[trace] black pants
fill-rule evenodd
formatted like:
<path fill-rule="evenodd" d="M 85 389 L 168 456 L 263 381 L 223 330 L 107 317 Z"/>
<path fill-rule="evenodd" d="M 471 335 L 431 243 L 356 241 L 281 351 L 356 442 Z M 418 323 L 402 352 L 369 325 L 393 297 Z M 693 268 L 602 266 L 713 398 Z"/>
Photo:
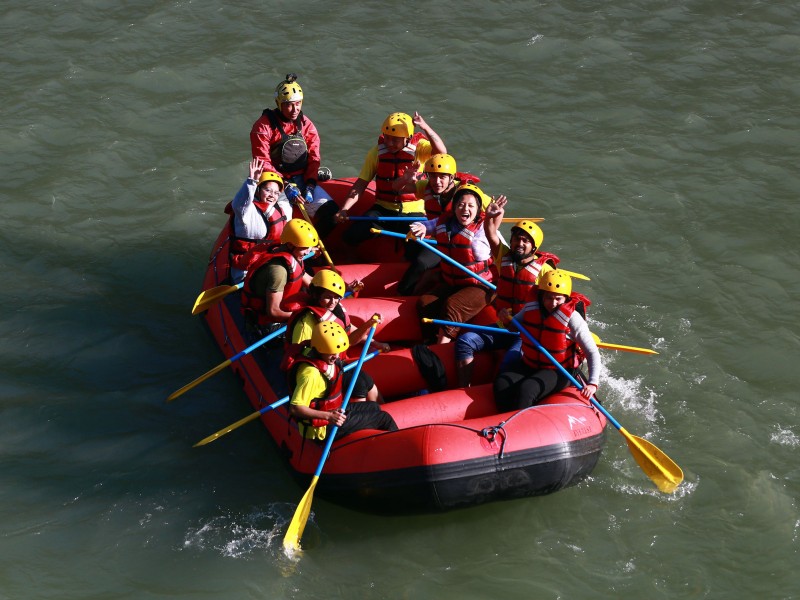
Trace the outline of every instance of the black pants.
<path fill-rule="evenodd" d="M 315 228 L 320 238 L 324 240 L 333 230 L 337 226 L 334 216 L 340 209 L 339 205 L 334 200 L 329 200 L 322 205 L 318 210 L 314 218 L 314 222 Z"/>
<path fill-rule="evenodd" d="M 351 398 L 356 399 L 361 399 L 366 398 L 368 392 L 374 385 L 374 381 L 370 375 L 365 371 L 361 370 L 354 386 Z M 343 391 L 346 391 L 352 378 L 353 370 L 344 373 L 342 377 L 342 387 Z"/>
<path fill-rule="evenodd" d="M 417 285 L 420 279 L 426 272 L 435 268 L 440 263 L 441 259 L 438 255 L 416 243 L 410 241 L 416 248 L 416 255 L 409 259 L 411 263 L 401 279 L 398 286 L 398 292 L 400 296 L 419 295 L 427 290 L 421 289 L 417 289 Z M 412 249 L 408 247 L 406 257 Z"/>
<path fill-rule="evenodd" d="M 570 380 L 558 369 L 548 369 L 532 370 L 523 363 L 521 358 L 508 365 L 496 378 L 494 384 L 494 396 L 497 407 L 502 412 L 527 408 L 538 403 L 548 395 L 561 390 L 569 384 Z"/>
<path fill-rule="evenodd" d="M 378 404 L 374 402 L 362 401 L 348 404 L 346 412 L 347 417 L 344 423 L 339 429 L 337 434 L 337 438 L 341 438 L 353 432 L 365 429 L 374 429 L 386 431 L 395 431 L 399 429 L 390 414 L 383 411 Z"/>
<path fill-rule="evenodd" d="M 367 240 L 373 238 L 376 234 L 371 233 L 370 228 L 376 228 L 403 234 L 408 233 L 410 222 L 406 221 L 382 221 L 376 220 L 357 221 L 353 222 L 343 234 L 342 238 L 345 243 L 352 246 L 358 245 Z M 375 204 L 369 210 L 365 212 L 363 216 L 368 217 L 389 217 L 398 216 L 426 218 L 424 213 L 418 213 L 400 214 L 394 211 L 388 210 L 379 205 Z M 408 250 L 411 250 L 413 257 L 419 252 L 418 248 L 419 244 L 409 244 L 405 258 L 409 258 Z"/>

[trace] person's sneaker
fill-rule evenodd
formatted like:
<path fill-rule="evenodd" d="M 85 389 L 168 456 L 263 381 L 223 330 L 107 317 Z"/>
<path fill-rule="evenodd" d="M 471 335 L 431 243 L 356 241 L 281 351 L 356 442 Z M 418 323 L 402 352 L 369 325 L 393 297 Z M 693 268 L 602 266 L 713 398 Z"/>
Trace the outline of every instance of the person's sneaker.
<path fill-rule="evenodd" d="M 318 170 L 318 176 L 317 178 L 318 182 L 322 182 L 330 180 L 332 177 L 332 173 L 330 169 L 326 167 L 320 167 Z"/>

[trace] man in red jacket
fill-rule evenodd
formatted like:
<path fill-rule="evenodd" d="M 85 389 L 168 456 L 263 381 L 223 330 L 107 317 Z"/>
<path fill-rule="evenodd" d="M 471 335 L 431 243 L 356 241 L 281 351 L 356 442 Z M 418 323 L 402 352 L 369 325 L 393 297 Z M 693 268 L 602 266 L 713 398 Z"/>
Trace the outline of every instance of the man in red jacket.
<path fill-rule="evenodd" d="M 302 89 L 297 82 L 296 74 L 291 73 L 275 88 L 275 97 L 276 109 L 264 109 L 261 116 L 253 125 L 250 135 L 252 157 L 263 161 L 263 171 L 271 171 L 279 173 L 287 183 L 294 183 L 301 190 L 301 200 L 311 205 L 315 203 L 314 209 L 309 205 L 309 212 L 315 212 L 316 208 L 331 197 L 317 186 L 318 173 L 320 168 L 320 137 L 314 124 L 302 111 L 304 95 Z M 288 202 L 284 193 L 278 202 Z"/>

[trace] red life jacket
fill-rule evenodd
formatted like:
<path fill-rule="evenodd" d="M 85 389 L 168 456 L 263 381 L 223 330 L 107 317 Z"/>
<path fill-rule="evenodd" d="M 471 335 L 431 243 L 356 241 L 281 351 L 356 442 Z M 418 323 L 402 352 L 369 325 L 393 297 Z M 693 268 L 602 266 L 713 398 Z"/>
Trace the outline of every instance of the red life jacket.
<path fill-rule="evenodd" d="M 279 244 L 281 235 L 288 218 L 279 204 L 275 203 L 270 207 L 265 203 L 254 200 L 254 205 L 264 221 L 267 231 L 266 237 L 262 239 L 255 239 L 237 236 L 235 229 L 235 218 L 232 213 L 231 202 L 226 206 L 225 212 L 231 215 L 229 220 L 231 235 L 230 251 L 231 257 L 231 265 L 241 270 L 246 270 L 245 257 L 252 247 L 259 243 Z"/>
<path fill-rule="evenodd" d="M 445 212 L 451 210 L 452 198 L 459 184 L 459 181 L 454 181 L 452 187 L 440 195 L 434 195 L 427 184 L 425 188 L 422 197 L 425 203 L 425 210 L 426 216 L 430 219 L 438 218 Z"/>
<path fill-rule="evenodd" d="M 501 260 L 497 285 L 497 296 L 493 304 L 498 311 L 507 308 L 511 309 L 512 314 L 518 313 L 524 305 L 537 299 L 538 290 L 536 283 L 544 263 L 550 262 L 554 267 L 561 261 L 556 255 L 544 252 L 535 253 L 535 259 L 521 268 L 516 269 L 514 260 L 510 253 L 506 254 Z"/>
<path fill-rule="evenodd" d="M 477 223 L 473 223 L 464 228 L 456 222 L 452 214 L 448 212 L 439 217 L 435 230 L 435 237 L 438 249 L 471 271 L 479 275 L 488 282 L 492 282 L 493 276 L 489 268 L 492 264 L 492 257 L 485 260 L 476 260 L 471 245 L 475 233 L 483 227 L 483 218 L 481 217 Z M 475 279 L 443 259 L 439 264 L 444 281 L 449 285 L 456 286 L 478 285 L 480 283 Z M 456 232 L 452 233 L 448 232 L 448 223 L 452 224 Z"/>
<path fill-rule="evenodd" d="M 576 310 L 586 319 L 586 310 L 591 304 L 591 300 L 584 295 L 574 291 L 571 296 L 576 302 Z M 569 342 L 573 347 L 574 355 L 573 368 L 576 369 L 580 368 L 586 358 L 582 350 L 571 337 L 568 337 Z"/>
<path fill-rule="evenodd" d="M 434 195 L 427 184 L 422 193 L 422 198 L 425 203 L 425 212 L 428 219 L 438 218 L 443 213 L 451 210 L 452 197 L 459 186 L 465 183 L 476 183 L 480 182 L 480 178 L 467 173 L 457 172 L 454 177 L 451 188 L 438 196 Z"/>
<path fill-rule="evenodd" d="M 304 269 L 302 262 L 295 259 L 290 253 L 281 250 L 281 245 L 271 247 L 267 244 L 256 244 L 245 256 L 245 261 L 247 273 L 244 280 L 241 300 L 243 313 L 259 325 L 267 325 L 274 322 L 273 318 L 269 317 L 266 312 L 267 307 L 265 293 L 259 293 L 252 288 L 253 277 L 260 269 L 273 260 L 283 264 L 289 272 L 288 280 L 283 292 L 285 298 L 298 293 L 302 290 Z"/>
<path fill-rule="evenodd" d="M 280 364 L 280 370 L 289 371 L 306 348 L 310 347 L 310 340 L 305 340 L 299 343 L 291 343 L 294 328 L 305 316 L 309 312 L 313 313 L 319 322 L 333 321 L 341 325 L 346 332 L 350 330 L 350 321 L 345 309 L 341 302 L 336 306 L 342 310 L 330 311 L 320 307 L 311 305 L 312 299 L 311 295 L 306 292 L 301 292 L 283 301 L 280 308 L 293 313 L 292 317 L 287 321 L 287 332 L 285 338 L 285 352 Z"/>
<path fill-rule="evenodd" d="M 394 190 L 393 185 L 407 170 L 411 168 L 416 159 L 416 151 L 418 142 L 422 139 L 426 139 L 423 133 L 418 132 L 411 137 L 405 147 L 398 152 L 391 152 L 384 143 L 384 138 L 381 134 L 378 140 L 378 147 L 377 166 L 375 179 L 376 183 L 375 196 L 376 201 L 387 209 L 402 212 L 402 203 L 418 202 L 422 205 L 414 192 L 403 193 Z M 422 212 L 422 208 L 417 212 Z M 413 212 L 407 210 L 403 212 Z"/>
<path fill-rule="evenodd" d="M 330 364 L 316 357 L 316 352 L 310 356 L 306 354 L 297 357 L 289 377 L 291 392 L 294 391 L 297 370 L 302 363 L 310 364 L 318 369 L 327 382 L 326 390 L 322 396 L 311 401 L 310 407 L 315 410 L 326 411 L 331 411 L 341 407 L 343 403 L 342 382 L 342 360 L 336 360 L 333 366 L 333 374 L 329 378 L 327 371 Z M 317 427 L 325 427 L 330 423 L 323 419 L 300 420 L 303 425 Z"/>
<path fill-rule="evenodd" d="M 578 300 L 573 297 L 549 314 L 544 311 L 538 300 L 528 303 L 517 317 L 527 331 L 566 369 L 572 369 L 574 365 L 574 342 L 568 339 L 569 329 L 568 325 L 569 319 L 575 310 Z M 523 334 L 522 338 L 522 356 L 524 364 L 534 370 L 547 369 L 556 369 L 555 365 Z"/>

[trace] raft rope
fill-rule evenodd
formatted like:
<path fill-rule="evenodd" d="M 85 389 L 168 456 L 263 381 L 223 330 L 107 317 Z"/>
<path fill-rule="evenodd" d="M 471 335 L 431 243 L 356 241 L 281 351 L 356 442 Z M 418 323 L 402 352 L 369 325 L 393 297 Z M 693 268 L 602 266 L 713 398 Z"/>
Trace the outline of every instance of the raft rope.
<path fill-rule="evenodd" d="M 224 240 L 212 255 L 209 260 L 209 265 L 214 263 L 214 268 L 215 274 L 217 274 L 216 263 L 216 258 L 219 253 L 225 246 L 229 244 L 230 240 L 230 236 Z"/>
<path fill-rule="evenodd" d="M 235 355 L 237 352 L 229 333 L 225 315 L 223 311 L 223 305 L 225 301 L 223 298 L 223 301 L 218 303 L 216 307 L 220 313 L 220 321 L 225 338 L 225 344 L 230 346 L 234 351 Z M 267 405 L 267 402 L 254 381 L 244 361 L 242 361 L 239 366 L 244 373 L 245 378 L 249 382 L 253 389 L 257 391 L 259 404 L 263 407 Z M 215 273 L 216 271 L 216 264 L 215 266 Z"/>
<path fill-rule="evenodd" d="M 472 432 L 492 443 L 498 434 L 501 433 L 503 437 L 498 458 L 504 459 L 504 449 L 508 437 L 504 427 L 508 423 L 521 414 L 530 410 L 564 407 L 577 407 L 587 409 L 591 409 L 592 407 L 582 403 L 568 403 L 566 404 L 554 404 L 536 405 L 519 410 L 506 420 L 494 426 L 489 426 L 479 430 L 468 426 L 451 423 L 427 423 L 405 428 L 400 431 L 404 431 L 431 426 L 450 427 L 462 429 Z M 395 432 L 383 431 L 374 434 L 349 441 L 344 440 L 331 451 L 334 452 L 351 444 L 359 443 L 366 440 L 394 433 Z"/>

